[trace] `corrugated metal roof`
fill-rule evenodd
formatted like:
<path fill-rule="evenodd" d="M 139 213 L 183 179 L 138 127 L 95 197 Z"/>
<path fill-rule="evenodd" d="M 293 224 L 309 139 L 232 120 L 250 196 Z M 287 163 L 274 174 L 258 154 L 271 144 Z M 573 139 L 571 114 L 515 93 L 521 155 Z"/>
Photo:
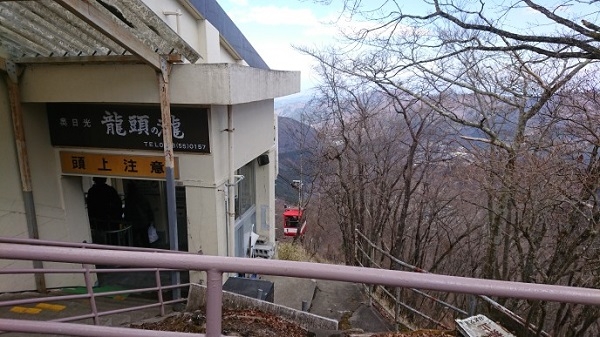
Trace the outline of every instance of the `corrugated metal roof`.
<path fill-rule="evenodd" d="M 28 1 L 0 0 L 0 56 L 18 62 L 26 63 L 35 62 L 64 62 L 65 58 L 74 60 L 94 58 L 119 61 L 119 57 L 136 55 L 147 61 L 145 55 L 157 54 L 164 55 L 181 55 L 191 62 L 196 62 L 201 56 L 149 8 L 140 0 L 48 0 Z"/>

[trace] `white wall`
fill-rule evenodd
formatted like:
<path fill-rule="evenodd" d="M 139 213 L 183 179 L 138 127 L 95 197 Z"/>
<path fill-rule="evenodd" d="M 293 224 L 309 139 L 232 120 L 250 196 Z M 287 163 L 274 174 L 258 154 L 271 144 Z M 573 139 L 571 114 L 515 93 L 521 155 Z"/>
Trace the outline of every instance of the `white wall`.
<path fill-rule="evenodd" d="M 275 138 L 274 117 L 274 109 L 273 100 L 266 100 L 262 101 L 236 105 L 232 106 L 234 154 L 234 168 L 238 169 L 254 159 L 264 152 L 269 151 L 274 144 Z M 216 181 L 223 181 L 228 179 L 229 170 L 228 155 L 229 148 L 228 139 L 228 133 L 224 131 L 228 127 L 227 116 L 227 107 L 220 105 L 212 105 L 211 110 L 211 148 L 215 157 L 215 175 Z"/>
<path fill-rule="evenodd" d="M 62 178 L 60 174 L 60 164 L 56 152 L 49 142 L 50 137 L 45 108 L 43 104 L 23 104 L 24 122 L 31 172 L 33 196 L 36 210 L 38 230 L 41 239 L 54 241 L 75 242 L 91 241 L 89 224 L 83 198 L 80 178 Z M 79 274 L 67 274 L 63 275 L 47 275 L 46 284 L 48 288 L 67 286 L 84 285 L 83 277 Z M 44 266 L 50 268 L 80 268 L 80 265 L 46 262 Z"/>
<path fill-rule="evenodd" d="M 263 100 L 265 101 L 255 102 L 237 105 L 233 107 L 234 143 L 234 147 L 236 147 L 235 158 L 235 163 L 236 167 L 240 167 L 267 151 L 274 145 L 275 139 L 275 132 L 273 119 L 274 111 L 274 105 L 273 100 Z"/>
<path fill-rule="evenodd" d="M 191 12 L 178 1 L 170 0 L 171 1 L 161 0 L 144 0 L 144 3 L 160 18 L 169 25 L 173 31 L 178 33 L 187 43 L 204 57 L 206 41 L 205 41 L 200 29 L 199 21 L 205 21 L 199 19 L 195 14 Z M 166 15 L 165 12 L 176 12 L 178 11 L 182 14 L 178 16 L 174 15 Z M 179 22 L 179 31 L 177 31 L 177 19 Z M 198 62 L 202 62 L 201 58 Z"/>
<path fill-rule="evenodd" d="M 28 238 L 28 231 L 26 221 L 21 183 L 15 148 L 14 137 L 8 99 L 6 82 L 3 77 L 0 81 L 0 159 L 0 199 L 0 232 L 2 236 L 22 238 Z M 35 289 L 35 284 L 34 279 L 29 275 L 12 275 L 8 276 L 4 275 L 0 284 L 0 292 L 17 291 L 24 289 Z M 12 261 L 0 259 L 0 269 L 11 268 L 32 268 L 32 263 L 27 261 Z"/>
<path fill-rule="evenodd" d="M 32 189 L 39 235 L 41 239 L 71 242 L 82 242 L 90 239 L 89 227 L 83 199 L 74 196 L 81 193 L 80 178 L 76 180 L 69 178 L 62 179 L 58 172 L 59 165 L 54 150 L 48 142 L 49 134 L 44 106 L 39 104 L 23 104 L 22 109 L 26 143 L 31 174 Z M 6 103 L 5 86 L 3 80 L 0 84 L 0 154 L 5 160 L 0 161 L 0 235 L 10 237 L 29 238 L 24 210 L 24 204 L 17 159 L 14 149 L 14 141 L 9 107 Z M 0 281 L 0 292 L 29 290 L 35 288 L 32 275 L 12 275 Z M 46 287 L 50 287 L 83 285 L 82 275 L 66 274 L 46 277 Z M 31 262 L 21 262 L 13 263 L 2 259 L 0 268 L 15 267 L 31 268 Z M 66 264 L 45 262 L 44 267 L 71 268 L 80 268 L 80 266 Z"/>
<path fill-rule="evenodd" d="M 25 212 L 23 203 L 22 188 L 17 160 L 11 114 L 7 94 L 7 86 L 3 79 L 0 83 L 0 159 L 0 184 L 0 228 L 11 237 L 27 237 L 28 235 L 25 216 Z"/>
<path fill-rule="evenodd" d="M 40 237 L 52 240 L 78 242 L 88 239 L 88 237 L 70 238 L 64 224 L 66 213 L 62 191 L 60 187 L 60 177 L 57 173 L 60 166 L 53 148 L 49 142 L 50 137 L 44 105 L 38 104 L 23 104 L 24 121 L 31 172 L 33 195 L 35 201 L 38 225 Z"/>
<path fill-rule="evenodd" d="M 267 238 L 272 242 L 275 240 L 275 192 L 275 188 L 274 186 L 276 177 L 275 168 L 275 158 L 277 155 L 275 149 L 274 145 L 267 153 L 269 157 L 269 164 L 262 166 L 256 165 L 256 206 L 257 210 L 256 229 L 257 234 Z"/>
<path fill-rule="evenodd" d="M 147 65 L 114 65 L 110 64 L 76 65 L 36 65 L 27 66 L 21 79 L 22 87 L 22 101 L 27 102 L 111 102 L 134 103 L 159 103 L 159 92 L 156 72 Z M 266 70 L 231 64 L 183 64 L 173 66 L 169 83 L 172 104 L 233 105 L 272 99 L 298 92 L 300 88 L 300 72 L 295 72 Z"/>
<path fill-rule="evenodd" d="M 241 60 L 236 60 L 234 56 L 221 43 L 219 31 L 208 21 L 200 17 L 195 11 L 184 6 L 178 1 L 152 0 L 145 0 L 146 5 L 153 11 L 165 22 L 169 25 L 173 31 L 177 32 L 177 16 L 163 14 L 166 12 L 174 12 L 178 11 L 182 14 L 178 16 L 179 22 L 179 29 L 178 34 L 195 50 L 202 56 L 196 63 L 229 63 L 246 64 Z"/>

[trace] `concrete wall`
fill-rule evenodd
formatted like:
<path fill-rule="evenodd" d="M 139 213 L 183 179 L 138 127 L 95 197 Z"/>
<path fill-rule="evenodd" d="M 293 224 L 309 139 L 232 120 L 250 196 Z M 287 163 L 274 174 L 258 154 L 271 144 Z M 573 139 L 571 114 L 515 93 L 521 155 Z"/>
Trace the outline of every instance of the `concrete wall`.
<path fill-rule="evenodd" d="M 232 106 L 232 110 L 234 133 L 234 167 L 237 169 L 252 161 L 255 167 L 256 199 L 256 229 L 257 233 L 274 241 L 275 236 L 274 219 L 274 183 L 276 176 L 275 165 L 276 159 L 275 140 L 274 109 L 273 100 L 263 101 Z M 224 182 L 228 179 L 229 169 L 227 156 L 229 149 L 227 132 L 222 131 L 227 128 L 227 106 L 213 106 L 211 118 L 212 129 L 213 149 L 215 157 L 215 181 Z M 259 166 L 256 161 L 257 157 L 265 153 L 269 154 L 270 161 L 269 165 Z"/>
<path fill-rule="evenodd" d="M 209 21 L 202 18 L 195 10 L 183 5 L 180 1 L 150 0 L 145 0 L 146 5 L 153 11 L 187 42 L 193 48 L 200 53 L 201 57 L 196 63 L 233 63 L 244 64 L 243 60 L 238 60 L 222 45 L 219 32 Z M 175 12 L 178 11 L 182 15 L 168 15 L 164 12 Z M 176 28 L 179 24 L 179 29 Z"/>
<path fill-rule="evenodd" d="M 167 23 L 172 30 L 178 33 L 187 43 L 204 57 L 205 53 L 203 53 L 203 45 L 206 45 L 206 41 L 203 38 L 198 22 L 203 21 L 199 17 L 189 10 L 178 1 L 152 0 L 144 0 L 144 3 L 160 18 Z M 178 12 L 182 15 L 166 15 L 165 12 Z M 179 23 L 179 30 L 177 30 L 177 23 Z"/>
<path fill-rule="evenodd" d="M 32 186 L 37 218 L 37 222 L 40 238 L 47 240 L 73 242 L 91 242 L 90 229 L 84 202 L 80 178 L 61 177 L 59 160 L 56 152 L 49 142 L 50 137 L 45 108 L 43 104 L 23 104 L 24 125 L 28 150 L 28 154 L 31 171 Z M 52 288 L 67 285 L 83 285 L 83 276 L 74 274 L 47 276 L 46 281 L 47 287 Z M 80 266 L 59 263 L 47 262 L 43 266 L 50 268 L 79 268 Z"/>
<path fill-rule="evenodd" d="M 0 170 L 1 174 L 0 195 L 0 228 L 2 235 L 11 237 L 26 238 L 28 237 L 21 183 L 14 141 L 14 136 L 8 99 L 6 82 L 3 77 L 0 83 L 0 159 Z M 0 293 L 15 288 L 19 289 L 23 287 L 28 289 L 35 288 L 35 284 L 33 278 L 28 275 L 13 275 L 9 277 L 3 276 L 3 280 L 0 284 Z M 0 259 L 0 268 L 32 268 L 32 262 L 9 261 Z"/>
<path fill-rule="evenodd" d="M 195 252 L 201 250 L 204 254 L 219 255 L 227 255 L 228 245 L 227 237 L 228 233 L 226 210 L 226 184 L 229 173 L 229 163 L 228 159 L 229 145 L 227 127 L 227 106 L 213 105 L 211 109 L 210 122 L 211 156 L 195 156 L 200 159 L 210 157 L 214 171 L 213 181 L 207 186 L 208 181 L 191 180 L 199 177 L 190 177 L 187 173 L 182 175 L 182 183 L 187 186 L 188 204 L 188 227 L 190 251 Z M 272 160 L 276 156 L 274 142 L 274 109 L 272 99 L 263 101 L 232 106 L 234 149 L 234 169 L 238 169 L 251 161 L 255 167 L 256 195 L 256 232 L 271 241 L 275 240 L 274 221 L 274 183 L 275 179 L 274 160 L 268 165 L 258 166 L 255 158 L 267 152 Z M 195 165 L 190 165 L 194 158 L 181 157 L 180 162 L 187 162 L 187 169 L 196 171 L 206 169 L 206 165 L 200 165 L 199 159 Z M 202 207 L 192 204 L 192 200 L 202 200 Z M 214 213 L 205 213 L 209 204 Z"/>
<path fill-rule="evenodd" d="M 270 239 L 273 243 L 275 239 L 275 230 L 276 226 L 275 221 L 275 189 L 274 185 L 276 177 L 275 164 L 275 159 L 277 155 L 274 146 L 267 152 L 270 161 L 269 165 L 261 166 L 257 166 L 256 171 L 256 206 L 257 208 L 256 231 L 259 235 Z"/>
<path fill-rule="evenodd" d="M 306 312 L 241 295 L 231 292 L 223 291 L 222 295 L 223 299 L 223 308 L 235 310 L 252 309 L 259 310 L 267 313 L 271 313 L 279 317 L 289 320 L 310 331 L 319 330 L 338 330 L 339 321 Z M 199 284 L 191 284 L 186 308 L 186 312 L 192 312 L 205 308 L 206 304 L 206 287 Z"/>
<path fill-rule="evenodd" d="M 135 103 L 159 103 L 157 76 L 154 70 L 145 65 L 111 65 L 107 64 L 75 65 L 31 65 L 27 67 L 21 80 L 22 86 L 22 98 L 24 102 L 112 102 Z M 234 105 L 271 99 L 300 92 L 300 72 L 264 70 L 231 64 L 182 64 L 173 66 L 170 78 L 170 91 L 172 104 Z"/>
<path fill-rule="evenodd" d="M 49 144 L 49 134 L 44 105 L 38 104 L 23 104 L 23 119 L 26 138 L 37 224 L 40 238 L 59 241 L 76 242 L 90 241 L 90 230 L 84 203 L 80 178 L 61 177 L 59 164 L 55 151 Z M 3 80 L 0 84 L 0 153 L 3 159 L 0 163 L 0 192 L 0 236 L 29 238 L 27 227 L 21 183 L 16 155 L 9 107 L 6 101 L 6 89 Z M 34 289 L 33 278 L 29 275 L 17 275 L 3 278 L 0 284 L 0 292 Z M 46 285 L 50 288 L 67 285 L 82 285 L 83 279 L 81 275 L 67 274 L 46 277 Z M 1 261 L 0 268 L 32 268 L 31 262 L 13 262 Z M 66 264 L 46 262 L 45 267 L 61 268 L 80 267 Z"/>
<path fill-rule="evenodd" d="M 58 148 L 51 147 L 45 103 L 23 103 L 24 126 L 31 167 L 32 185 L 40 235 L 42 239 L 72 242 L 92 241 L 83 197 L 87 187 L 82 186 L 82 178 L 77 176 L 62 176 Z M 228 235 L 225 205 L 225 185 L 229 172 L 228 154 L 229 148 L 227 128 L 227 107 L 223 105 L 211 105 L 209 115 L 211 154 L 198 154 L 174 153 L 179 159 L 180 178 L 176 184 L 186 187 L 188 242 L 189 251 L 212 255 L 227 255 Z M 274 146 L 275 132 L 273 99 L 232 105 L 234 132 L 234 168 L 237 169 L 249 162 L 254 162 L 256 169 L 256 187 L 257 233 L 274 240 L 274 168 Z M 2 161 L 0 208 L 0 235 L 15 237 L 27 237 L 27 230 L 15 151 L 5 87 L 0 87 L 2 103 L 0 110 L 2 132 L 0 150 L 8 160 Z M 51 71 L 37 69 L 29 73 L 27 81 L 22 82 L 24 101 L 42 101 L 41 83 L 46 83 L 49 91 L 55 90 L 54 101 L 80 101 L 82 96 L 87 100 L 102 102 L 109 98 L 102 92 L 109 84 L 84 86 L 68 94 L 51 86 L 47 76 L 61 75 L 65 82 L 69 82 L 73 75 L 68 67 L 50 67 Z M 33 284 L 28 277 L 11 277 L 9 282 L 0 283 L 0 291 L 16 291 L 33 289 Z M 47 277 L 47 287 L 82 285 L 83 279 L 78 275 L 57 275 Z M 126 96 L 129 102 L 146 101 L 153 93 L 139 89 L 153 79 L 149 77 Z M 271 164 L 260 167 L 254 159 L 264 153 L 269 153 Z M 114 85 L 127 92 L 130 87 L 121 83 L 128 78 L 127 67 L 123 67 L 125 78 Z M 87 149 L 73 150 L 110 153 L 123 153 L 117 149 Z M 133 154 L 163 154 L 159 151 L 126 150 Z M 46 263 L 47 267 L 67 267 L 62 264 Z M 87 77 L 81 70 L 77 76 Z M 90 69 L 80 66 L 80 70 Z"/>
<path fill-rule="evenodd" d="M 274 105 L 273 100 L 263 100 L 265 101 L 236 105 L 233 108 L 234 146 L 243 150 L 236 150 L 235 163 L 236 167 L 241 167 L 271 148 L 274 144 L 274 127 L 273 123 L 274 109 Z"/>

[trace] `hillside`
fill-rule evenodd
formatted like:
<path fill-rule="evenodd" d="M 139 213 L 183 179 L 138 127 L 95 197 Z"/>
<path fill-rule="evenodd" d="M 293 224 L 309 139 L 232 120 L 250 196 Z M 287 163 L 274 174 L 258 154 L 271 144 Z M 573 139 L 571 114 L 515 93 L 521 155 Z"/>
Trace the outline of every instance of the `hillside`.
<path fill-rule="evenodd" d="M 293 180 L 301 179 L 303 175 L 309 168 L 304 166 L 306 162 L 307 156 L 311 156 L 311 150 L 315 145 L 314 130 L 308 126 L 292 118 L 279 116 L 278 121 L 279 125 L 278 130 L 279 162 L 279 175 L 276 181 L 276 197 L 288 203 L 296 203 L 298 200 L 298 191 L 290 185 Z"/>
<path fill-rule="evenodd" d="M 275 99 L 274 107 L 277 115 L 281 117 L 288 117 L 293 119 L 300 120 L 301 116 L 304 111 L 306 104 L 309 102 L 313 95 L 313 93 L 309 91 L 304 91 L 297 94 Z"/>

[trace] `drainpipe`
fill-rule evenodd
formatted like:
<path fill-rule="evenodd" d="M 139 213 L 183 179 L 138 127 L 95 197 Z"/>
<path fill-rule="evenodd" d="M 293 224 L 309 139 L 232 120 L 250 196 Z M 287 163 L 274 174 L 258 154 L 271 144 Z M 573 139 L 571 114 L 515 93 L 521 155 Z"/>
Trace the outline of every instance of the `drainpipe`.
<path fill-rule="evenodd" d="M 31 175 L 25 138 L 25 134 L 23 125 L 22 110 L 18 80 L 20 69 L 14 62 L 6 61 L 7 80 L 9 99 L 11 111 L 13 128 L 18 159 L 23 196 L 25 213 L 29 238 L 34 239 L 39 239 L 39 234 L 36 216 L 35 205 L 32 190 Z M 36 290 L 41 293 L 46 292 L 45 274 L 41 273 L 35 273 L 35 278 Z M 36 269 L 43 269 L 43 262 L 33 260 L 33 267 Z"/>
<path fill-rule="evenodd" d="M 228 133 L 228 146 L 229 144 L 228 153 L 229 174 L 228 181 L 229 179 L 228 188 L 228 224 L 229 234 L 227 239 L 229 248 L 228 253 L 229 256 L 235 256 L 235 248 L 234 244 L 235 230 L 235 180 L 234 157 L 234 143 L 232 109 L 232 105 L 227 105 L 227 115 L 228 125 L 227 129 Z"/>
<path fill-rule="evenodd" d="M 157 73 L 159 85 L 159 91 L 161 111 L 165 163 L 168 225 L 169 233 L 169 242 L 170 250 L 179 251 L 178 242 L 178 236 L 175 187 L 174 162 L 171 115 L 170 110 L 169 77 L 171 69 L 171 65 L 165 57 L 160 57 L 160 63 L 161 69 Z M 171 274 L 171 281 L 172 285 L 176 285 L 180 284 L 180 273 L 174 270 Z M 178 288 L 173 288 L 173 298 L 177 299 L 181 298 L 181 290 Z"/>

